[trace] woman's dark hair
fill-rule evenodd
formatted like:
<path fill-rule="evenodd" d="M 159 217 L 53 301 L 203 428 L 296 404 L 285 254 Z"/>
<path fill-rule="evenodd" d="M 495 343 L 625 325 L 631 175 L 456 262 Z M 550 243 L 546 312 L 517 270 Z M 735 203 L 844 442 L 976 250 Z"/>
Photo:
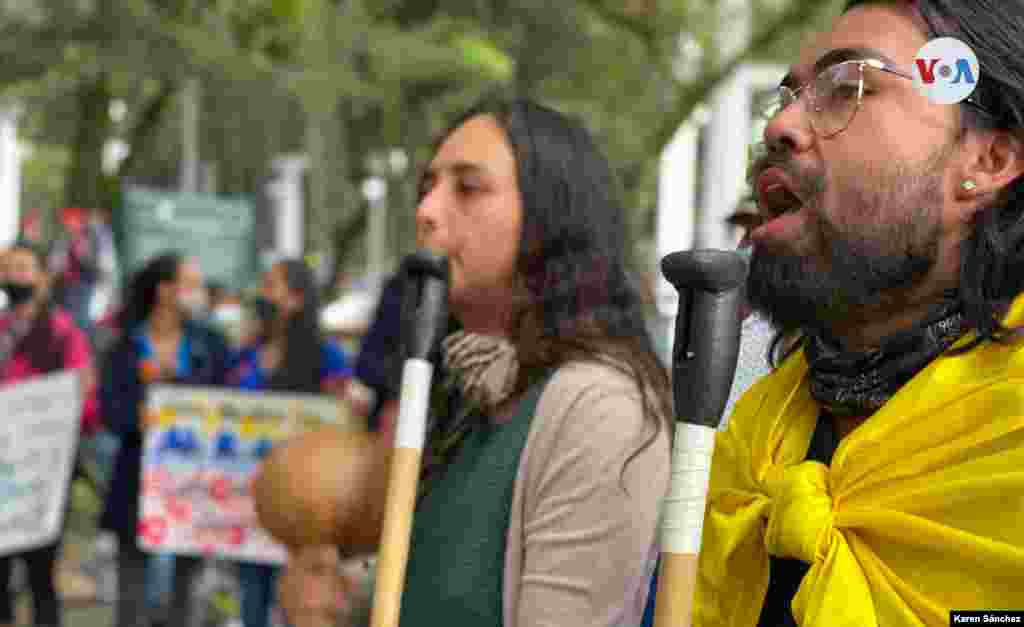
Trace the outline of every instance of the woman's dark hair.
<path fill-rule="evenodd" d="M 53 309 L 48 295 L 40 303 L 29 330 L 21 340 L 14 352 L 26 354 L 34 369 L 44 373 L 54 372 L 62 367 L 64 362 L 64 347 L 61 338 L 55 333 L 51 320 Z M 9 252 L 22 251 L 32 255 L 41 272 L 46 273 L 46 253 L 35 244 L 26 240 L 17 240 L 8 250 Z"/>
<path fill-rule="evenodd" d="M 274 266 L 283 270 L 286 284 L 289 290 L 302 292 L 303 296 L 303 307 L 284 322 L 284 350 L 280 364 L 266 384 L 269 390 L 316 393 L 321 389 L 322 339 L 319 323 L 320 299 L 317 282 L 311 269 L 302 260 L 283 260 Z"/>
<path fill-rule="evenodd" d="M 960 105 L 963 130 L 1005 130 L 1024 140 L 1024 59 L 1021 55 L 1021 43 L 1024 39 L 1024 2 L 1016 0 L 917 0 L 907 3 L 916 10 L 928 28 L 927 38 L 953 37 L 965 43 L 974 51 L 980 66 L 980 76 L 973 97 L 981 106 Z M 1019 329 L 1007 329 L 1001 321 L 1012 301 L 1024 290 L 1024 177 L 1018 177 L 998 194 L 992 203 L 973 215 L 973 230 L 961 245 L 960 278 L 956 298 L 968 324 L 977 334 L 976 340 L 959 349 L 965 352 L 985 341 L 1004 341 L 1019 333 Z M 902 4 L 893 0 L 853 0 L 846 5 L 846 10 L 865 4 Z"/>
<path fill-rule="evenodd" d="M 521 365 L 518 392 L 524 391 L 556 367 L 574 360 L 601 361 L 623 372 L 635 381 L 643 397 L 645 418 L 654 431 L 633 456 L 654 442 L 671 417 L 668 374 L 657 356 L 647 330 L 639 294 L 626 273 L 627 228 L 611 168 L 584 126 L 556 111 L 524 99 L 489 97 L 459 117 L 440 141 L 473 117 L 492 116 L 504 130 L 517 162 L 517 177 L 523 211 L 517 267 L 521 293 L 511 337 Z"/>
<path fill-rule="evenodd" d="M 124 297 L 124 310 L 121 316 L 121 328 L 127 338 L 132 331 L 149 319 L 156 305 L 159 294 L 159 287 L 163 284 L 177 280 L 180 267 L 185 259 L 179 252 L 166 252 L 152 259 L 140 270 L 135 273 L 127 285 Z"/>

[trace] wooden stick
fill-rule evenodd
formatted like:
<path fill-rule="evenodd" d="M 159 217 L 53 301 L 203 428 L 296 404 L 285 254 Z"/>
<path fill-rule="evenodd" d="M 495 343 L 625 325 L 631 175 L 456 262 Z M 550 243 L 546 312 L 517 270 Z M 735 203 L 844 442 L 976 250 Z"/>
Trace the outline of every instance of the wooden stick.
<path fill-rule="evenodd" d="M 398 627 L 414 511 L 419 484 L 433 365 L 424 359 L 411 358 L 404 363 L 398 422 L 395 434 L 395 449 L 392 457 L 386 508 L 378 557 L 371 627 Z"/>
<path fill-rule="evenodd" d="M 662 553 L 661 560 L 654 619 L 654 625 L 670 625 L 674 627 L 689 627 L 692 623 L 693 606 L 698 564 L 698 554 L 684 554 Z"/>
<path fill-rule="evenodd" d="M 716 432 L 727 402 L 737 362 L 741 326 L 742 286 L 747 274 L 746 262 L 734 251 L 696 250 L 670 254 L 661 261 L 663 276 L 679 290 L 680 304 L 676 320 L 672 365 L 672 379 L 676 425 L 671 464 L 671 477 L 661 521 L 661 569 L 655 603 L 654 627 L 690 627 L 692 623 L 698 563 Z"/>
<path fill-rule="evenodd" d="M 372 627 L 392 627 L 398 625 L 407 564 L 414 511 L 421 465 L 422 451 L 408 448 L 398 448 L 393 454 L 385 515 L 385 523 L 382 531 L 372 617 Z"/>
<path fill-rule="evenodd" d="M 676 428 L 669 492 L 665 500 L 661 532 L 662 553 L 655 609 L 654 627 L 688 627 L 692 624 L 693 598 L 696 587 L 697 569 L 712 456 L 714 447 L 715 429 L 679 421 Z"/>

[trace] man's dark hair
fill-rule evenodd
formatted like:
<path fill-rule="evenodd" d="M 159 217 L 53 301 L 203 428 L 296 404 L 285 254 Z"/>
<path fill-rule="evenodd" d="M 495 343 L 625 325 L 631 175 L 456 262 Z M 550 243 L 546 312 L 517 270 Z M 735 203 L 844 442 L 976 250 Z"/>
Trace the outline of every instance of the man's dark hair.
<path fill-rule="evenodd" d="M 927 38 L 953 37 L 965 43 L 974 51 L 980 66 L 980 78 L 973 97 L 988 113 L 976 107 L 960 105 L 963 130 L 1005 130 L 1024 140 L 1024 43 L 1024 3 L 1020 0 L 918 0 L 909 3 L 879 0 L 850 0 L 844 10 L 868 4 L 908 4 L 915 9 L 928 27 Z M 956 296 L 966 320 L 979 336 L 962 350 L 968 350 L 987 340 L 1003 340 L 1017 333 L 1003 326 L 1001 320 L 1011 302 L 1024 291 L 1024 177 L 1018 177 L 998 194 L 992 204 L 979 210 L 973 217 L 973 229 L 961 247 L 960 280 Z"/>

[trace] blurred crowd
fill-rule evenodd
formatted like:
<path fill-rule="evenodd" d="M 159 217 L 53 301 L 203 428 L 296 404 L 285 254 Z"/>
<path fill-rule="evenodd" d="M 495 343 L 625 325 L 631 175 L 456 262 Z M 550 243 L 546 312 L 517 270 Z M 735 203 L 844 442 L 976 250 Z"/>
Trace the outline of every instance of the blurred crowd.
<path fill-rule="evenodd" d="M 375 315 L 380 290 L 358 284 L 330 307 L 323 307 L 315 272 L 302 260 L 281 259 L 262 275 L 257 286 L 234 286 L 207 279 L 199 260 L 171 251 L 156 256 L 123 281 L 107 212 L 71 208 L 60 211 L 63 234 L 47 247 L 29 231 L 0 253 L 0 385 L 13 386 L 39 375 L 70 369 L 79 372 L 83 402 L 80 445 L 74 478 L 92 486 L 104 501 L 96 539 L 98 562 L 83 566 L 98 581 L 97 600 L 114 603 L 114 624 L 125 627 L 211 624 L 203 615 L 213 588 L 236 590 L 240 616 L 234 619 L 246 627 L 284 625 L 280 612 L 275 612 L 278 567 L 143 552 L 136 543 L 146 386 L 156 383 L 227 386 L 238 389 L 324 394 L 336 397 L 374 425 L 383 402 L 396 395 L 389 374 L 396 349 L 399 300 L 393 286 Z M 32 600 L 33 625 L 62 626 L 61 595 L 56 584 L 63 537 L 50 545 L 0 559 L 0 625 L 15 625 L 14 564 L 21 561 Z M 361 590 L 366 568 L 351 569 L 353 591 Z"/>

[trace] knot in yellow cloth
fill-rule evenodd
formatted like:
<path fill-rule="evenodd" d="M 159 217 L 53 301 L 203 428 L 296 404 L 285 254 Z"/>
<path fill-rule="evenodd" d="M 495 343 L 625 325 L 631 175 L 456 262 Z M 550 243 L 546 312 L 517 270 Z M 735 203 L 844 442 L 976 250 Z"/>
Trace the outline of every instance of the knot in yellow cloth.
<path fill-rule="evenodd" d="M 767 552 L 777 557 L 798 559 L 809 564 L 825 558 L 833 526 L 833 501 L 828 491 L 827 467 L 821 463 L 810 461 L 783 468 L 775 468 L 770 471 L 764 486 L 770 502 L 765 540 Z"/>

